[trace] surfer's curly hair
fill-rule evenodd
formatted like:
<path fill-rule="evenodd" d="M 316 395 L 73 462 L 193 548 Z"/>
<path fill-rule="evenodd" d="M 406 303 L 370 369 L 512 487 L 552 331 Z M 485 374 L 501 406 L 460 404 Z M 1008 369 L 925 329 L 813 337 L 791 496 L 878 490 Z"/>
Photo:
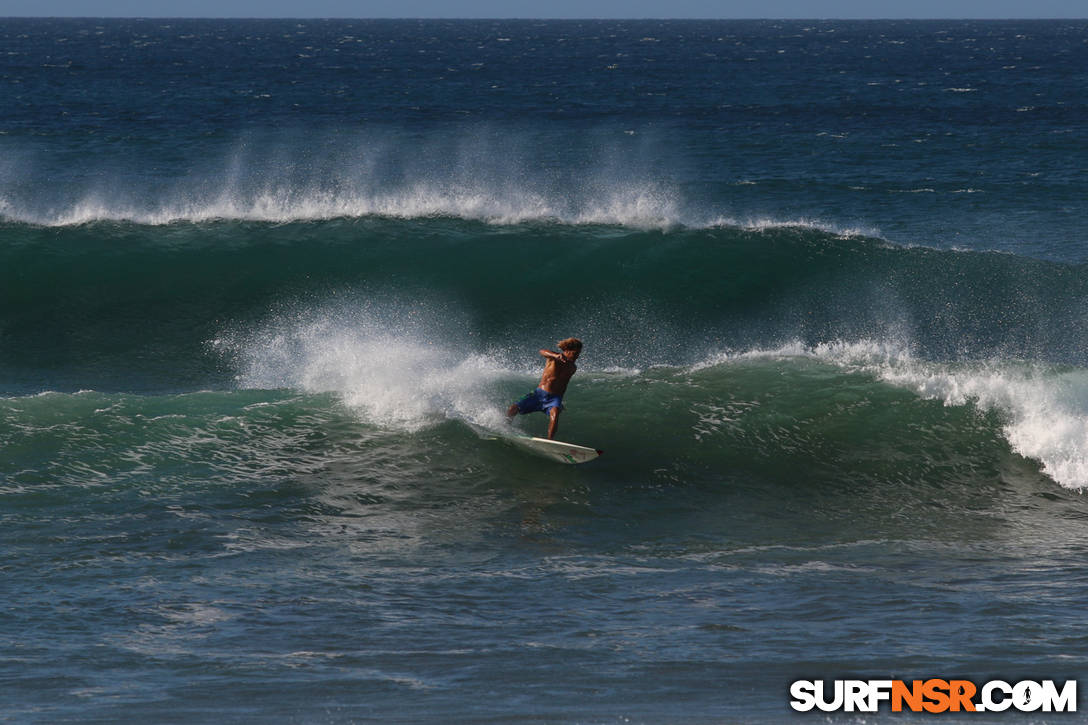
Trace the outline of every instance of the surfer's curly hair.
<path fill-rule="evenodd" d="M 581 340 L 574 337 L 568 338 L 558 342 L 558 349 L 565 351 L 581 351 L 583 345 Z"/>

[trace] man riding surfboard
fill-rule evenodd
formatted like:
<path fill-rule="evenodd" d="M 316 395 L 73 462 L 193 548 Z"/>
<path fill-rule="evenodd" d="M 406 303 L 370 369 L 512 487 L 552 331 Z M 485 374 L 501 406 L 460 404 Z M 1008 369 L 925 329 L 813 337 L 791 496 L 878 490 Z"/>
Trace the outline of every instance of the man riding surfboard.
<path fill-rule="evenodd" d="M 577 370 L 575 363 L 582 349 L 582 342 L 577 338 L 571 337 L 558 342 L 559 352 L 542 348 L 538 353 L 547 359 L 538 387 L 508 407 L 507 416 L 511 418 L 520 413 L 545 412 L 550 416 L 547 438 L 554 440 L 558 427 L 558 418 L 563 409 L 562 399 L 571 378 Z"/>

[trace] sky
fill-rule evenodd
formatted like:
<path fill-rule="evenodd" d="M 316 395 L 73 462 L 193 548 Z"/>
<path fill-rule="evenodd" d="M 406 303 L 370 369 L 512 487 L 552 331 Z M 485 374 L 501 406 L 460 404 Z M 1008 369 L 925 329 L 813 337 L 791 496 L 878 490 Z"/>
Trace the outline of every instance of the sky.
<path fill-rule="evenodd" d="M 834 18 L 1088 18 L 1088 0 L 633 0 L 183 0 L 0 0 L 0 16 L 146 17 L 419 18 Z"/>

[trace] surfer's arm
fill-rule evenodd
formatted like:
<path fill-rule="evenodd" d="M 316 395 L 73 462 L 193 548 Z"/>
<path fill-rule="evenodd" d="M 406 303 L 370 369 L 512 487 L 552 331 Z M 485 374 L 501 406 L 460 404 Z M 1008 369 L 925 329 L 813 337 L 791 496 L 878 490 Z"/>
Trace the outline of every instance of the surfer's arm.
<path fill-rule="evenodd" d="M 539 352 L 540 355 L 549 359 L 559 361 L 563 361 L 564 359 L 561 354 L 547 349 L 541 349 Z"/>

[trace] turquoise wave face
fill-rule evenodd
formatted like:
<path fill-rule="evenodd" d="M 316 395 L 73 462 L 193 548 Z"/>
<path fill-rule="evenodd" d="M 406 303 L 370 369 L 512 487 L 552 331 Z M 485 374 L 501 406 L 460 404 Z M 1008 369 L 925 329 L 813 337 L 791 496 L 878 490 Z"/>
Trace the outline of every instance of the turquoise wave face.
<path fill-rule="evenodd" d="M 1008 364 L 946 364 L 923 361 L 889 344 L 859 343 L 807 348 L 801 345 L 717 356 L 697 365 L 580 372 L 567 396 L 562 438 L 608 451 L 600 473 L 622 485 L 737 485 L 755 481 L 829 492 L 877 489 L 898 500 L 925 498 L 937 490 L 954 490 L 968 502 L 1003 481 L 1033 482 L 1048 476 L 1070 489 L 1088 485 L 1088 452 L 1083 421 L 1088 410 L 1088 376 L 1077 370 Z M 504 408 L 534 381 L 530 350 L 514 363 L 497 353 L 458 358 L 456 351 L 396 338 L 363 340 L 319 335 L 300 347 L 286 345 L 282 336 L 246 340 L 236 390 L 164 395 L 95 392 L 51 393 L 0 399 L 0 436 L 7 452 L 2 473 L 9 491 L 109 487 L 116 489 L 181 486 L 192 480 L 249 481 L 268 476 L 299 481 L 366 474 L 368 478 L 430 477 L 436 457 L 451 470 L 478 465 L 491 472 L 510 471 L 544 481 L 554 471 L 478 435 L 479 430 L 507 431 Z M 540 436 L 547 422 L 542 415 L 514 420 L 514 429 Z"/>
<path fill-rule="evenodd" d="M 156 390 L 228 385 L 238 370 L 214 341 L 298 328 L 301 324 L 365 330 L 418 328 L 418 335 L 444 346 L 512 354 L 576 333 L 592 341 L 592 364 L 602 368 L 694 363 L 717 351 L 768 348 L 795 341 L 813 345 L 841 340 L 895 340 L 928 360 L 1015 359 L 1086 365 L 1088 278 L 1083 267 L 1000 254 L 897 247 L 877 238 L 842 235 L 806 226 L 645 230 L 611 226 L 540 223 L 499 226 L 449 218 L 406 220 L 368 217 L 282 225 L 230 222 L 157 226 L 107 223 L 52 229 L 8 223 L 0 256 L 0 376 L 9 391 L 100 389 Z"/>
<path fill-rule="evenodd" d="M 523 388 L 519 373 L 501 370 L 478 400 L 468 394 L 472 381 L 446 386 L 447 399 L 420 389 L 427 381 L 404 379 L 402 388 L 380 398 L 365 383 L 337 392 L 247 390 L 151 396 L 86 392 L 0 399 L 0 433 L 6 452 L 2 473 L 6 492 L 26 491 L 32 500 L 51 491 L 64 496 L 134 495 L 150 487 L 160 493 L 201 481 L 227 485 L 271 479 L 302 481 L 357 475 L 366 467 L 370 478 L 402 480 L 412 468 L 423 476 L 437 455 L 451 470 L 477 462 L 495 470 L 513 469 L 540 481 L 555 473 L 537 460 L 475 435 L 471 425 L 489 424 L 500 430 L 503 404 Z M 649 371 L 585 375 L 570 392 L 563 436 L 607 449 L 608 461 L 601 460 L 601 474 L 630 485 L 662 485 L 674 480 L 718 486 L 747 480 L 772 480 L 786 471 L 806 471 L 804 480 L 785 477 L 783 485 L 835 490 L 870 486 L 893 487 L 904 477 L 922 491 L 947 484 L 968 489 L 1000 476 L 996 469 L 1011 458 L 996 414 L 982 415 L 968 407 L 951 408 L 870 378 L 804 357 L 737 360 L 701 369 L 656 368 Z M 516 420 L 517 427 L 534 434 L 546 424 L 542 415 Z M 1034 473 L 1031 465 L 1021 465 L 1022 475 Z"/>

